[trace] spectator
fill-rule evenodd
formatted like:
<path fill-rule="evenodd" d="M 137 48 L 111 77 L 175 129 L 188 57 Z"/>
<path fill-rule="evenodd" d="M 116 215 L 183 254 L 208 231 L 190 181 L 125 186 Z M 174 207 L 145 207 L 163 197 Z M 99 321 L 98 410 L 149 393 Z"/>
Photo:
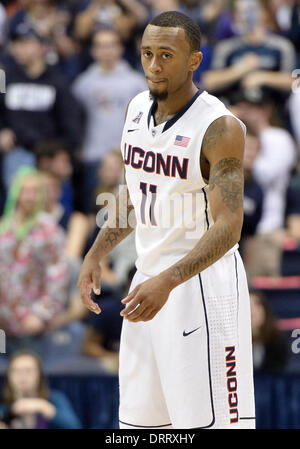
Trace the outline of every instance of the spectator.
<path fill-rule="evenodd" d="M 56 390 L 49 389 L 47 381 L 42 369 L 42 365 L 41 361 L 37 355 L 30 351 L 20 351 L 13 354 L 8 365 L 6 377 L 2 397 L 3 395 L 2 403 L 0 403 L 0 428 L 23 429 L 76 429 L 81 428 L 81 424 L 65 394 Z"/>
<path fill-rule="evenodd" d="M 94 193 L 94 202 L 95 204 L 93 212 L 97 213 L 99 208 L 96 203 L 97 196 L 103 193 L 111 193 L 116 196 L 118 193 L 118 189 L 124 173 L 123 169 L 124 165 L 121 153 L 119 149 L 113 150 L 107 153 L 104 157 L 101 164 L 98 167 L 98 181 L 99 183 Z"/>
<path fill-rule="evenodd" d="M 238 5 L 233 1 L 228 1 L 226 7 L 217 20 L 215 33 L 217 41 L 221 41 L 228 38 L 240 36 L 250 27 L 251 29 L 256 17 L 258 1 L 264 10 L 264 21 L 268 31 L 275 33 L 279 32 L 275 17 L 274 9 L 269 0 L 241 0 Z M 251 16 L 251 9 L 253 13 Z M 246 17 L 246 23 L 244 22 Z"/>
<path fill-rule="evenodd" d="M 294 0 L 271 0 L 269 3 L 270 10 L 272 11 L 277 26 L 280 34 L 284 35 L 288 37 L 291 26 L 292 13 Z"/>
<path fill-rule="evenodd" d="M 255 180 L 253 176 L 253 169 L 255 162 L 260 150 L 260 142 L 257 134 L 252 131 L 248 127 L 245 142 L 244 163 L 243 161 L 245 182 L 244 189 L 244 220 L 242 230 L 240 245 L 241 253 L 247 272 L 250 272 L 251 260 L 251 256 L 254 249 L 253 245 L 257 227 L 261 219 L 263 206 L 263 192 L 259 184 Z"/>
<path fill-rule="evenodd" d="M 87 240 L 89 228 L 87 217 L 78 212 L 74 212 L 69 219 L 65 230 L 66 234 L 65 244 L 64 248 L 70 270 L 70 293 L 68 297 L 72 303 L 73 296 L 77 297 L 73 300 L 77 300 L 78 292 L 76 287 L 77 279 L 82 261 L 83 251 Z M 66 214 L 62 205 L 59 201 L 61 186 L 60 179 L 53 172 L 47 171 L 42 171 L 41 174 L 45 189 L 45 211 L 52 216 L 54 222 L 58 225 L 64 227 L 65 217 Z M 78 319 L 82 318 L 81 313 Z M 65 316 L 65 311 L 63 311 L 63 315 Z M 79 308 L 75 305 L 76 310 Z M 82 306 L 80 309 L 85 310 Z"/>
<path fill-rule="evenodd" d="M 296 49 L 297 53 L 297 62 L 296 67 L 300 67 L 300 25 L 299 27 L 300 21 L 300 0 L 294 0 L 293 10 L 292 11 L 291 24 L 289 36 L 290 39 L 293 43 Z"/>
<path fill-rule="evenodd" d="M 280 276 L 280 265 L 281 243 L 285 234 L 284 227 L 285 221 L 286 193 L 290 178 L 296 162 L 294 141 L 288 131 L 279 127 L 275 115 L 275 109 L 272 101 L 263 91 L 249 90 L 242 91 L 237 103 L 233 109 L 241 120 L 258 135 L 261 145 L 260 151 L 253 165 L 253 177 L 263 190 L 264 197 L 262 215 L 256 229 L 256 235 L 251 244 L 251 270 L 248 265 L 248 274 L 250 279 L 254 276 Z"/>
<path fill-rule="evenodd" d="M 6 12 L 4 7 L 1 3 L 0 6 L 0 49 L 3 45 L 4 41 L 4 32 L 6 20 Z"/>
<path fill-rule="evenodd" d="M 41 1 L 29 0 L 22 5 L 22 6 L 10 19 L 8 27 L 8 38 L 14 35 L 17 28 L 21 25 L 34 29 L 45 41 L 45 53 L 47 63 L 51 65 L 58 64 L 64 73 L 72 80 L 77 75 L 80 70 L 78 52 L 79 48 L 71 34 L 72 28 L 72 10 L 71 5 L 67 5 L 66 2 L 57 2 L 53 0 L 45 0 Z"/>
<path fill-rule="evenodd" d="M 287 193 L 286 210 L 286 237 L 292 237 L 300 242 L 300 173 L 299 171 L 300 167 L 298 166 L 296 172 L 292 178 L 288 187 Z"/>
<path fill-rule="evenodd" d="M 10 54 L 5 63 L 6 79 L 6 96 L 0 96 L 0 148 L 4 155 L 3 168 L 9 183 L 19 165 L 24 165 L 24 160 L 17 160 L 13 150 L 17 146 L 32 152 L 37 142 L 50 138 L 61 138 L 69 152 L 75 152 L 79 146 L 81 138 L 80 129 L 81 120 L 80 115 L 81 110 L 79 105 L 70 93 L 68 85 L 56 68 L 46 65 L 43 40 L 34 30 L 26 28 L 25 24 L 21 24 L 16 29 L 10 45 Z M 12 172 L 8 173 L 5 166 L 7 158 L 13 166 Z"/>
<path fill-rule="evenodd" d="M 25 167 L 19 171 L 9 192 L 0 226 L 0 305 L 0 316 L 1 328 L 7 333 L 7 352 L 11 354 L 14 350 L 27 346 L 33 348 L 40 353 L 45 352 L 47 323 L 58 313 L 64 309 L 67 299 L 68 273 L 68 267 L 63 249 L 65 242 L 63 233 L 56 225 L 48 214 L 44 213 L 44 195 L 41 177 L 35 169 Z"/>
<path fill-rule="evenodd" d="M 75 321 L 80 320 L 86 316 L 86 311 L 79 297 L 76 285 L 80 270 L 82 254 L 87 237 L 87 218 L 81 214 L 76 212 L 71 216 L 66 228 L 65 249 L 65 254 L 68 265 L 68 279 L 67 300 L 66 307 L 61 311 L 54 315 L 52 319 L 47 324 L 47 331 L 53 330 L 62 327 L 66 326 Z M 55 171 L 40 171 L 45 190 L 45 211 L 52 216 L 54 222 L 59 225 L 64 226 L 66 219 L 66 214 L 62 205 L 59 201 L 61 188 L 61 180 Z M 54 162 L 53 166 L 55 169 L 56 165 Z"/>
<path fill-rule="evenodd" d="M 214 44 L 216 41 L 216 37 L 215 32 L 216 24 L 221 14 L 225 8 L 225 2 L 221 0 L 205 0 L 200 2 L 196 0 L 181 0 L 179 8 L 179 11 L 189 16 L 199 24 L 200 28 L 202 34 L 206 35 L 210 44 Z"/>
<path fill-rule="evenodd" d="M 52 216 L 55 223 L 65 229 L 66 236 L 65 249 L 66 255 L 71 263 L 81 264 L 83 253 L 89 234 L 89 225 L 88 218 L 83 214 L 79 212 L 68 213 L 60 201 L 61 193 L 61 181 L 57 175 L 49 171 L 43 171 L 41 174 L 44 182 L 45 190 L 45 211 Z"/>
<path fill-rule="evenodd" d="M 145 26 L 147 19 L 147 10 L 139 0 L 82 0 L 79 4 L 79 10 L 75 19 L 74 32 L 81 45 L 81 65 L 84 71 L 91 63 L 90 52 L 91 42 L 94 32 L 100 27 L 113 27 L 117 31 L 124 46 L 124 57 L 131 65 L 135 66 L 136 62 L 135 37 L 137 31 Z"/>
<path fill-rule="evenodd" d="M 96 32 L 93 38 L 92 52 L 95 62 L 83 73 L 78 77 L 73 86 L 74 94 L 84 107 L 87 114 L 87 120 L 82 150 L 83 170 L 82 193 L 84 201 L 82 209 L 85 213 L 89 212 L 92 204 L 86 200 L 93 198 L 93 194 L 97 184 L 97 172 L 100 161 L 111 149 L 119 146 L 127 103 L 138 93 L 146 89 L 145 80 L 141 75 L 130 68 L 129 64 L 122 59 L 122 45 L 117 32 L 112 29 L 104 29 Z"/>
<path fill-rule="evenodd" d="M 87 311 L 80 299 L 77 287 L 77 280 L 79 275 L 82 262 L 82 253 L 87 240 L 88 222 L 86 217 L 82 214 L 74 212 L 68 221 L 68 225 L 66 229 L 65 245 L 62 249 L 65 253 L 68 270 L 68 282 L 66 294 L 67 301 L 64 308 L 53 315 L 53 317 L 48 321 L 46 326 L 47 336 L 45 340 L 49 341 L 47 348 L 51 349 L 56 350 L 55 343 L 55 335 L 53 331 L 60 329 L 68 332 L 77 334 L 76 329 L 84 326 L 81 322 L 85 317 Z M 40 172 L 45 189 L 45 211 L 52 216 L 54 222 L 58 225 L 63 225 L 66 219 L 66 215 L 63 207 L 59 200 L 61 188 L 61 180 L 52 172 L 44 171 Z M 52 354 L 44 354 L 44 359 L 48 362 Z"/>
<path fill-rule="evenodd" d="M 252 290 L 250 292 L 251 317 L 252 329 L 253 355 L 254 369 L 262 371 L 283 371 L 287 365 L 288 359 L 288 347 L 287 342 L 284 336 L 279 330 L 276 321 L 264 296 L 260 291 Z"/>
<path fill-rule="evenodd" d="M 128 40 L 130 37 L 133 30 L 136 25 L 145 23 L 147 19 L 147 11 L 141 2 L 134 0 L 86 0 L 81 1 L 80 10 L 75 21 L 75 34 L 78 39 L 85 40 L 92 36 L 97 26 L 102 25 L 107 25 L 115 27 L 118 31 L 122 40 Z"/>
<path fill-rule="evenodd" d="M 61 192 L 61 185 L 60 181 L 57 176 L 56 176 L 51 172 L 47 171 L 43 171 L 41 174 L 43 179 L 45 190 L 45 211 L 52 216 L 53 220 L 59 225 L 66 228 L 68 219 L 66 217 L 65 211 L 62 205 L 59 200 Z"/>
<path fill-rule="evenodd" d="M 63 215 L 58 222 L 66 230 L 70 217 L 74 210 L 74 193 L 71 178 L 73 170 L 70 156 L 63 143 L 56 139 L 48 140 L 38 142 L 34 150 L 37 162 L 37 167 L 39 170 L 51 173 L 57 180 L 58 186 L 60 195 L 57 199 L 60 201 L 62 207 Z M 49 174 L 47 180 L 49 180 Z"/>
<path fill-rule="evenodd" d="M 295 91 L 291 93 L 288 103 L 289 112 L 290 118 L 293 134 L 297 143 L 298 151 L 298 159 L 300 155 L 300 125 L 299 121 L 300 109 L 300 79 L 298 76 L 298 80 L 294 79 L 295 85 Z"/>
<path fill-rule="evenodd" d="M 74 260 L 78 260 L 82 258 L 85 245 L 86 245 L 90 230 L 88 220 L 86 216 L 75 209 L 74 192 L 70 177 L 71 177 L 73 170 L 70 156 L 62 143 L 55 139 L 39 142 L 35 149 L 35 153 L 37 160 L 37 168 L 43 172 L 46 185 L 46 211 L 52 215 L 57 223 L 65 229 L 66 233 L 66 252 L 70 259 Z"/>
<path fill-rule="evenodd" d="M 161 1 L 157 0 L 151 0 L 147 3 L 149 3 L 150 10 L 149 15 L 149 19 L 150 21 L 156 16 L 165 11 L 179 10 L 179 0 L 165 0 Z"/>
<path fill-rule="evenodd" d="M 276 120 L 274 104 L 270 97 L 265 94 L 262 90 L 254 90 L 248 89 L 241 92 L 235 108 L 236 112 L 240 118 L 258 134 L 261 144 L 261 150 L 255 161 L 253 168 L 253 175 L 257 182 L 262 186 L 265 197 L 262 217 L 257 229 L 258 233 L 263 234 L 269 233 L 283 228 L 284 224 L 285 199 L 286 191 L 290 178 L 291 172 L 296 163 L 296 155 L 294 142 L 288 131 L 278 126 L 278 121 Z"/>
<path fill-rule="evenodd" d="M 204 76 L 204 82 L 208 90 L 230 99 L 236 89 L 240 87 L 247 88 L 262 88 L 271 90 L 273 96 L 277 95 L 278 101 L 284 102 L 286 93 L 290 91 L 292 81 L 291 72 L 295 67 L 295 50 L 290 41 L 269 31 L 269 24 L 273 20 L 268 9 L 263 1 L 253 0 L 243 0 L 234 3 L 234 15 L 240 36 L 230 38 L 218 43 L 215 48 L 212 64 L 212 70 L 206 72 Z M 283 99 L 280 94 L 282 91 Z"/>

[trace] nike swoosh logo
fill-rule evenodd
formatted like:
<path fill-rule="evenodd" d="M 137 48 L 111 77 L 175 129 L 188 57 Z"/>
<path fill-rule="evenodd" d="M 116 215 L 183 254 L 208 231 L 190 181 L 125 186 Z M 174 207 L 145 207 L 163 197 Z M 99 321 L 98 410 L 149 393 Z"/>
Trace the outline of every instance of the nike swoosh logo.
<path fill-rule="evenodd" d="M 186 333 L 187 332 L 183 331 L 183 336 L 185 337 L 191 334 L 199 329 L 200 329 L 201 326 L 199 326 L 199 327 L 191 331 Z"/>
<path fill-rule="evenodd" d="M 126 131 L 128 132 L 132 132 L 140 129 L 130 129 Z"/>

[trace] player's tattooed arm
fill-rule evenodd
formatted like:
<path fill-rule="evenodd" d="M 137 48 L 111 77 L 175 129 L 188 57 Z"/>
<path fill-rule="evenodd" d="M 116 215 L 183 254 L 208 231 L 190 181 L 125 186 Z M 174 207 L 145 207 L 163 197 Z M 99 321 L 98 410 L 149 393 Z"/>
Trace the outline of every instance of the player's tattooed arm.
<path fill-rule="evenodd" d="M 170 273 L 174 282 L 177 284 L 185 281 L 202 271 L 221 257 L 236 243 L 234 240 L 234 235 L 229 224 L 224 223 L 211 228 L 210 230 L 206 232 L 199 242 L 189 254 L 174 265 Z"/>
<path fill-rule="evenodd" d="M 208 193 L 211 213 L 215 223 L 207 231 L 189 254 L 161 274 L 175 286 L 197 274 L 215 262 L 239 241 L 243 220 L 243 202 L 244 180 L 242 163 L 244 150 L 244 135 L 241 127 L 237 120 L 227 115 L 215 121 L 208 129 L 205 135 L 202 146 L 202 155 L 207 161 L 209 165 L 209 182 Z"/>
<path fill-rule="evenodd" d="M 118 196 L 116 201 L 115 210 L 108 210 L 108 219 L 102 227 L 92 247 L 91 252 L 98 255 L 101 258 L 107 255 L 111 251 L 124 239 L 133 231 L 136 225 L 134 210 L 133 206 L 128 195 L 128 190 L 125 184 L 123 189 Z"/>
<path fill-rule="evenodd" d="M 219 188 L 220 194 L 225 206 L 233 213 L 243 207 L 243 191 L 244 181 L 242 163 L 240 159 L 233 157 L 228 158 L 225 158 L 216 163 L 212 168 L 209 180 L 209 191 L 211 192 L 215 189 Z"/>

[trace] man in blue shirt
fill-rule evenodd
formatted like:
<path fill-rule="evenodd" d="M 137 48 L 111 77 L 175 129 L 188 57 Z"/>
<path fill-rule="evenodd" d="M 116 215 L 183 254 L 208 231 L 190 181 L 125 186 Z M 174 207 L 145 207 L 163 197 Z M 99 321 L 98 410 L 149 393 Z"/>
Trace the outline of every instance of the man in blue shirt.
<path fill-rule="evenodd" d="M 292 81 L 291 73 L 295 66 L 295 50 L 292 43 L 288 39 L 270 32 L 268 26 L 268 12 L 259 4 L 255 1 L 255 7 L 245 7 L 245 2 L 234 2 L 235 25 L 239 31 L 240 36 L 226 39 L 216 45 L 212 63 L 212 69 L 204 74 L 204 80 L 207 90 L 229 99 L 236 88 L 264 88 L 271 89 L 273 95 L 280 92 L 290 91 Z"/>

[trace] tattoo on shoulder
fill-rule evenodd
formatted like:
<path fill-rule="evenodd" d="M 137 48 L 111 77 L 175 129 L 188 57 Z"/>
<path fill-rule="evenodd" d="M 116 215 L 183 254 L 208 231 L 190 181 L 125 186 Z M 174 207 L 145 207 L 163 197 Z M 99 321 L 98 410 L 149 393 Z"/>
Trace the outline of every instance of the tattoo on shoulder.
<path fill-rule="evenodd" d="M 218 143 L 227 130 L 227 129 L 224 117 L 221 117 L 213 122 L 208 128 L 206 131 L 203 142 L 203 147 L 208 151 L 215 148 Z"/>
<path fill-rule="evenodd" d="M 243 201 L 243 191 L 244 181 L 242 165 L 241 161 L 238 159 L 233 157 L 231 158 L 225 158 L 221 160 L 215 165 L 213 167 L 210 174 L 209 185 L 209 190 L 213 191 L 217 185 L 220 189 L 223 201 L 228 208 L 234 213 L 238 208 L 242 207 Z"/>

